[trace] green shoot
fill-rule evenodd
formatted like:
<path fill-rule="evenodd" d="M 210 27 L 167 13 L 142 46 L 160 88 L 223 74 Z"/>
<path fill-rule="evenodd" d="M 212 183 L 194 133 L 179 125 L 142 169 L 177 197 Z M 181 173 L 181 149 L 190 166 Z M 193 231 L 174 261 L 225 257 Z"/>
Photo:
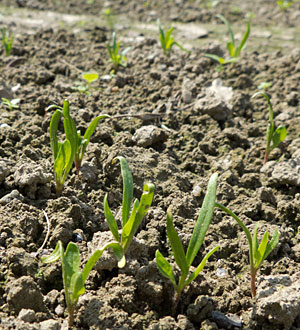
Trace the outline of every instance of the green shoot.
<path fill-rule="evenodd" d="M 4 49 L 5 55 L 8 56 L 11 54 L 12 47 L 14 39 L 14 36 L 10 33 L 8 32 L 6 27 L 2 27 L 0 31 L 1 31 L 1 41 L 3 45 Z"/>
<path fill-rule="evenodd" d="M 20 99 L 18 98 L 12 99 L 10 100 L 6 98 L 2 98 L 2 103 L 0 103 L 9 109 L 9 110 L 18 109 L 19 109 L 19 105 L 18 104 L 20 103 Z"/>
<path fill-rule="evenodd" d="M 91 137 L 97 127 L 99 120 L 111 117 L 108 115 L 104 114 L 97 117 L 91 121 L 83 137 L 81 135 L 81 131 L 77 131 L 75 122 L 69 112 L 69 103 L 66 99 L 62 108 L 56 105 L 52 105 L 47 108 L 47 110 L 55 108 L 56 110 L 52 117 L 50 124 L 50 137 L 51 147 L 54 157 L 54 164 L 56 187 L 56 191 L 57 195 L 60 195 L 67 176 L 71 169 L 73 161 L 74 161 L 78 178 L 83 158 L 85 152 Z M 64 127 L 66 139 L 63 143 L 58 142 L 57 138 L 58 124 L 61 117 L 63 117 Z"/>
<path fill-rule="evenodd" d="M 218 62 L 219 64 L 217 68 L 218 72 L 222 70 L 224 65 L 231 63 L 237 62 L 241 53 L 241 51 L 245 48 L 247 40 L 249 36 L 250 32 L 250 24 L 248 21 L 246 29 L 240 44 L 237 47 L 236 42 L 232 28 L 230 24 L 225 17 L 221 15 L 217 15 L 216 17 L 217 17 L 226 25 L 231 41 L 227 42 L 227 49 L 229 54 L 229 58 L 223 58 L 217 55 L 213 54 L 205 54 L 205 56 L 214 60 Z"/>
<path fill-rule="evenodd" d="M 98 73 L 86 72 L 82 74 L 82 79 L 86 80 L 85 81 L 85 83 L 77 82 L 73 89 L 80 92 L 80 93 L 84 93 L 88 95 L 90 95 L 90 91 L 91 87 L 90 86 L 92 82 L 96 81 L 99 77 Z"/>
<path fill-rule="evenodd" d="M 260 244 L 258 244 L 257 235 L 258 224 L 256 225 L 252 238 L 250 231 L 238 217 L 236 214 L 221 204 L 217 203 L 215 205 L 232 217 L 236 220 L 245 233 L 248 240 L 249 250 L 250 269 L 251 279 L 251 294 L 254 299 L 256 295 L 256 276 L 258 269 L 262 263 L 274 249 L 277 245 L 279 241 L 279 237 L 280 235 L 276 229 L 272 238 L 269 243 L 269 233 L 266 231 L 263 236 L 262 240 Z"/>
<path fill-rule="evenodd" d="M 151 182 L 144 185 L 144 191 L 139 202 L 137 198 L 134 202 L 132 210 L 130 215 L 131 206 L 133 197 L 133 179 L 127 162 L 125 158 L 120 156 L 115 158 L 113 161 L 119 160 L 121 165 L 121 172 L 123 180 L 123 190 L 122 213 L 122 229 L 121 238 L 119 235 L 117 223 L 114 216 L 111 211 L 107 199 L 107 193 L 104 198 L 104 211 L 106 220 L 110 230 L 113 234 L 114 238 L 121 246 L 125 255 L 136 232 L 152 203 L 154 191 L 154 186 Z M 125 266 L 125 258 L 118 263 L 118 267 L 121 268 Z"/>
<path fill-rule="evenodd" d="M 266 90 L 272 86 L 272 83 L 270 82 L 262 82 L 258 85 L 258 89 L 261 90 Z"/>
<path fill-rule="evenodd" d="M 126 67 L 127 56 L 126 58 L 125 54 L 130 50 L 130 46 L 125 49 L 120 53 L 119 54 L 119 50 L 121 42 L 116 40 L 116 34 L 117 33 L 113 32 L 112 37 L 112 44 L 111 46 L 108 42 L 106 45 L 109 54 L 110 60 L 110 61 L 113 65 L 113 69 L 112 72 L 113 74 L 117 73 L 118 70 L 120 66 L 125 67 Z"/>
<path fill-rule="evenodd" d="M 74 314 L 78 299 L 85 291 L 85 282 L 91 270 L 102 254 L 108 247 L 112 248 L 116 257 L 120 260 L 123 256 L 121 246 L 117 243 L 109 243 L 103 247 L 103 249 L 95 251 L 90 257 L 81 273 L 80 270 L 80 253 L 77 245 L 71 242 L 69 243 L 65 252 L 61 241 L 59 241 L 51 255 L 41 258 L 43 263 L 51 263 L 61 259 L 62 265 L 62 273 L 65 296 L 69 318 L 68 319 L 68 323 L 69 327 L 72 327 L 74 322 Z"/>
<path fill-rule="evenodd" d="M 177 46 L 178 47 L 183 51 L 189 54 L 190 52 L 187 50 L 177 42 L 175 41 L 173 36 L 172 35 L 174 28 L 172 27 L 170 27 L 165 33 L 161 26 L 160 21 L 161 20 L 158 20 L 159 36 L 161 47 L 163 51 L 166 56 L 170 56 L 171 51 L 173 46 Z"/>
<path fill-rule="evenodd" d="M 63 188 L 64 183 L 71 169 L 75 154 L 75 150 L 74 145 L 76 145 L 77 141 L 76 137 L 66 133 L 66 138 L 63 142 L 59 142 L 57 137 L 58 127 L 59 122 L 62 116 L 63 120 L 65 132 L 71 132 L 71 126 L 75 125 L 72 119 L 69 114 L 69 102 L 65 100 L 63 108 L 58 107 L 54 105 L 47 108 L 47 110 L 51 108 L 58 108 L 52 116 L 50 123 L 50 143 L 54 159 L 54 166 L 56 189 L 56 195 L 59 196 Z"/>
<path fill-rule="evenodd" d="M 284 11 L 285 11 L 292 5 L 294 1 L 292 0 L 277 0 L 277 4 L 280 9 Z"/>
<path fill-rule="evenodd" d="M 272 104 L 269 97 L 266 93 L 260 91 L 256 93 L 251 97 L 255 98 L 255 97 L 260 95 L 264 97 L 267 101 L 269 108 L 269 123 L 266 136 L 266 146 L 264 160 L 264 165 L 268 160 L 268 158 L 271 151 L 275 148 L 284 140 L 287 135 L 287 131 L 285 127 L 281 126 L 280 126 L 276 128 L 275 125 L 274 118 L 274 114 Z"/>
<path fill-rule="evenodd" d="M 217 246 L 208 252 L 204 257 L 193 273 L 189 275 L 190 268 L 204 240 L 204 238 L 210 224 L 215 205 L 217 181 L 218 174 L 213 174 L 210 179 L 208 185 L 207 192 L 205 197 L 188 246 L 187 252 L 185 254 L 183 246 L 173 224 L 173 219 L 171 213 L 167 210 L 167 235 L 170 242 L 176 263 L 180 269 L 181 274 L 177 283 L 171 265 L 157 249 L 156 254 L 156 261 L 158 268 L 162 275 L 171 281 L 175 290 L 175 294 L 173 308 L 173 313 L 176 313 L 177 306 L 182 292 L 186 286 L 190 284 L 199 274 L 204 267 L 207 261 L 212 254 L 220 248 Z"/>

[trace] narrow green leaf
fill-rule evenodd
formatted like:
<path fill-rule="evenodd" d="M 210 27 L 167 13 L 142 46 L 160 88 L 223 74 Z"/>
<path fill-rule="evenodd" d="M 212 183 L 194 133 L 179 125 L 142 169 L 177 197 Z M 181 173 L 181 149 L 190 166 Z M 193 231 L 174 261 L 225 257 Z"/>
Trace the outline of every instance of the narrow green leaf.
<path fill-rule="evenodd" d="M 54 170 L 57 177 L 60 181 L 61 184 L 63 184 L 65 180 L 64 179 L 64 172 L 70 163 L 71 161 L 71 165 L 73 161 L 72 156 L 71 145 L 69 141 L 70 140 L 65 140 L 61 145 L 60 143 L 60 147 L 58 151 L 57 158 L 55 159 L 54 166 Z"/>
<path fill-rule="evenodd" d="M 122 211 L 122 223 L 123 227 L 125 226 L 129 218 L 129 216 L 133 195 L 133 181 L 129 166 L 125 158 L 121 156 L 117 157 L 113 160 L 114 163 L 117 159 L 120 161 L 121 169 L 121 173 L 123 180 L 123 192 Z"/>
<path fill-rule="evenodd" d="M 52 115 L 50 123 L 50 130 L 49 128 L 50 134 L 50 143 L 53 154 L 54 160 L 57 158 L 58 150 L 58 141 L 57 137 L 58 127 L 59 121 L 62 116 L 63 115 L 61 110 L 56 110 L 54 114 Z"/>
<path fill-rule="evenodd" d="M 174 227 L 173 222 L 172 214 L 168 211 L 167 212 L 167 235 L 171 245 L 175 260 L 183 275 L 186 276 L 188 273 L 189 269 L 186 258 L 183 246 L 177 232 Z"/>
<path fill-rule="evenodd" d="M 268 257 L 268 256 L 274 249 L 277 245 L 279 241 L 280 234 L 276 229 L 274 233 L 274 234 L 271 240 L 267 246 L 267 247 L 264 254 L 262 262 L 263 261 Z"/>
<path fill-rule="evenodd" d="M 265 232 L 262 240 L 258 248 L 258 254 L 259 258 L 257 258 L 255 264 L 256 262 L 256 268 L 258 268 L 261 264 L 263 260 L 263 259 L 269 239 L 269 233 L 267 232 Z"/>
<path fill-rule="evenodd" d="M 90 141 L 90 139 L 96 128 L 98 124 L 99 120 L 103 119 L 104 118 L 110 118 L 110 116 L 105 114 L 101 115 L 92 120 L 87 129 L 83 137 L 83 142 L 84 140 L 82 147 L 81 155 L 80 159 L 82 160 L 82 158 L 85 152 L 87 146 Z"/>
<path fill-rule="evenodd" d="M 51 263 L 56 261 L 60 258 L 61 254 L 61 250 L 63 249 L 61 241 L 58 241 L 57 245 L 56 245 L 55 249 L 50 255 L 46 257 L 42 257 L 41 260 L 44 263 Z"/>
<path fill-rule="evenodd" d="M 227 47 L 230 57 L 235 57 L 235 50 L 234 46 L 232 42 L 228 42 L 227 45 Z"/>
<path fill-rule="evenodd" d="M 130 244 L 132 239 L 141 223 L 143 219 L 150 207 L 152 203 L 155 186 L 151 183 L 149 183 L 144 185 L 144 191 L 141 197 L 138 207 L 135 212 L 134 207 L 132 213 L 127 223 L 123 227 L 121 240 L 121 244 L 123 247 L 125 252 L 126 252 Z"/>
<path fill-rule="evenodd" d="M 98 250 L 97 250 L 91 255 L 84 268 L 82 272 L 82 276 L 83 282 L 84 284 L 90 272 L 94 266 L 100 258 L 105 250 L 109 248 L 113 249 L 114 254 L 119 262 L 124 256 L 124 251 L 120 244 L 116 242 L 112 242 L 105 245 L 102 249 Z"/>
<path fill-rule="evenodd" d="M 75 243 L 71 242 L 68 245 L 64 255 L 65 262 L 64 263 L 65 270 L 67 282 L 68 287 L 70 287 L 71 279 L 74 273 L 75 273 L 79 272 L 80 266 L 80 253 L 78 247 Z"/>
<path fill-rule="evenodd" d="M 204 54 L 204 56 L 214 60 L 221 64 L 223 64 L 225 60 L 223 60 L 225 59 L 217 55 L 213 54 Z"/>
<path fill-rule="evenodd" d="M 63 110 L 63 120 L 66 137 L 70 142 L 72 147 L 73 156 L 73 158 L 78 147 L 77 142 L 78 140 L 76 127 L 75 123 L 73 119 L 70 115 L 69 110 L 69 104 L 68 100 L 66 100 L 64 101 Z"/>
<path fill-rule="evenodd" d="M 255 261 L 255 260 L 259 259 L 258 251 L 258 247 L 257 234 L 258 224 L 256 224 L 253 234 L 252 239 L 253 255 L 254 263 Z"/>
<path fill-rule="evenodd" d="M 69 289 L 70 293 L 70 297 L 72 301 L 72 303 L 74 306 L 77 302 L 80 295 L 84 294 L 85 290 L 84 284 L 82 276 L 82 273 L 78 271 L 73 274 L 70 281 L 70 285 Z"/>
<path fill-rule="evenodd" d="M 246 45 L 246 43 L 250 33 L 250 24 L 248 21 L 247 25 L 246 32 L 245 32 L 242 40 L 240 44 L 237 48 L 235 52 L 235 57 L 238 57 Z"/>
<path fill-rule="evenodd" d="M 188 266 L 191 266 L 193 261 L 197 254 L 203 242 L 206 233 L 210 224 L 214 209 L 215 206 L 216 192 L 218 174 L 214 173 L 211 177 L 208 184 L 207 192 L 204 199 L 201 210 L 194 228 L 193 232 L 188 248 L 186 256 L 187 260 Z"/>
<path fill-rule="evenodd" d="M 196 269 L 189 277 L 186 281 L 184 287 L 185 287 L 189 284 L 197 277 L 204 267 L 210 256 L 220 248 L 220 246 L 216 246 L 206 254 L 204 258 L 203 258 L 201 262 Z"/>
<path fill-rule="evenodd" d="M 117 223 L 112 213 L 108 204 L 107 197 L 107 193 L 104 198 L 104 212 L 106 220 L 110 230 L 112 233 L 114 237 L 117 242 L 120 242 L 120 238 L 119 236 Z"/>
<path fill-rule="evenodd" d="M 215 17 L 219 18 L 226 26 L 231 39 L 231 41 L 235 49 L 235 43 L 234 34 L 231 26 L 227 19 L 222 15 L 220 14 Z"/>
<path fill-rule="evenodd" d="M 160 252 L 158 249 L 156 252 L 156 262 L 159 270 L 162 275 L 167 278 L 171 281 L 176 291 L 177 286 L 172 268 L 170 264 L 164 257 Z"/>
<path fill-rule="evenodd" d="M 173 45 L 175 45 L 183 51 L 189 54 L 190 54 L 190 51 L 186 49 L 177 42 L 175 41 L 174 40 Z"/>
<path fill-rule="evenodd" d="M 285 127 L 281 126 L 279 126 L 273 134 L 272 136 L 272 140 L 273 144 L 271 150 L 272 150 L 278 146 L 286 137 L 287 135 L 287 131 Z"/>

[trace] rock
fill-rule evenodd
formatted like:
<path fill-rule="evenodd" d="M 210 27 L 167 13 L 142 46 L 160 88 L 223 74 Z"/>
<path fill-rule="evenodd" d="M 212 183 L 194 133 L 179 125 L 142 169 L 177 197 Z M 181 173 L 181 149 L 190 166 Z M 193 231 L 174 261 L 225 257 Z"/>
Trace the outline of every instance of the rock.
<path fill-rule="evenodd" d="M 51 182 L 53 176 L 52 173 L 49 173 L 45 166 L 37 163 L 29 162 L 31 163 L 23 163 L 16 168 L 15 173 L 15 184 L 21 188 L 24 188 L 28 194 L 30 198 L 35 199 L 35 196 L 38 189 L 38 185 L 44 185 Z"/>
<path fill-rule="evenodd" d="M 1 159 L 0 162 L 0 183 L 2 183 L 9 174 L 10 172 L 9 164 L 8 164 L 7 160 Z"/>
<path fill-rule="evenodd" d="M 92 183 L 96 182 L 97 180 L 98 174 L 98 170 L 96 158 L 93 158 L 91 162 L 84 162 L 82 166 L 81 167 L 81 171 L 80 169 L 82 180 L 83 182 Z"/>
<path fill-rule="evenodd" d="M 40 322 L 40 330 L 57 330 L 61 329 L 60 323 L 57 321 L 52 319 L 48 319 L 50 320 L 47 320 Z"/>
<path fill-rule="evenodd" d="M 211 316 L 211 312 L 213 311 L 213 302 L 211 298 L 207 296 L 198 296 L 195 302 L 194 303 L 189 305 L 187 311 L 187 315 L 190 320 L 197 323 L 200 323 Z"/>
<path fill-rule="evenodd" d="M 138 146 L 146 148 L 147 147 L 152 146 L 157 143 L 161 143 L 166 141 L 168 137 L 168 132 L 156 126 L 152 125 L 147 125 L 149 126 L 144 126 L 136 130 L 135 134 L 133 135 L 132 139 Z"/>
<path fill-rule="evenodd" d="M 265 174 L 267 178 L 269 184 L 275 184 L 296 186 L 299 187 L 300 185 L 300 157 L 295 159 L 288 159 L 290 160 L 280 162 L 272 161 L 267 162 L 261 169 L 261 173 Z"/>
<path fill-rule="evenodd" d="M 35 312 L 33 310 L 29 309 L 24 309 L 23 307 L 19 313 L 18 317 L 19 319 L 24 321 L 25 322 L 31 323 L 35 321 L 36 319 Z"/>
<path fill-rule="evenodd" d="M 237 128 L 232 127 L 228 127 L 223 130 L 223 132 L 230 141 L 231 146 L 234 148 L 241 147 L 245 149 L 250 147 L 250 144 L 247 137 L 242 131 Z"/>
<path fill-rule="evenodd" d="M 212 314 L 212 318 L 214 322 L 216 322 L 217 325 L 222 328 L 229 329 L 241 328 L 242 327 L 242 323 L 239 318 L 238 316 L 230 314 L 226 315 L 218 311 L 213 311 Z"/>
<path fill-rule="evenodd" d="M 10 193 L 5 195 L 0 199 L 0 203 L 1 205 L 5 205 L 12 201 L 12 200 L 16 199 L 20 201 L 23 201 L 24 197 L 21 195 L 19 191 L 15 189 L 16 190 L 11 191 Z"/>
<path fill-rule="evenodd" d="M 8 294 L 7 299 L 8 304 L 11 310 L 13 310 L 18 314 L 23 308 L 27 309 L 31 309 L 36 312 L 40 312 L 45 311 L 45 306 L 43 300 L 43 296 L 40 290 L 37 285 L 34 281 L 30 276 L 23 276 L 15 280 L 10 281 L 7 285 Z"/>
<path fill-rule="evenodd" d="M 214 119 L 218 121 L 225 121 L 231 111 L 232 107 L 230 101 L 233 95 L 232 88 L 225 87 L 220 79 L 217 79 L 212 82 L 212 86 L 204 90 L 204 96 L 197 100 L 194 106 L 194 110 L 203 114 L 208 114 Z"/>
<path fill-rule="evenodd" d="M 263 281 L 258 285 L 257 292 L 256 308 L 253 309 L 252 318 L 258 322 L 258 324 L 269 324 L 271 323 L 274 329 L 290 329 L 295 320 L 300 313 L 300 302 L 299 298 L 300 286 L 299 272 L 291 276 L 287 275 L 265 276 Z"/>

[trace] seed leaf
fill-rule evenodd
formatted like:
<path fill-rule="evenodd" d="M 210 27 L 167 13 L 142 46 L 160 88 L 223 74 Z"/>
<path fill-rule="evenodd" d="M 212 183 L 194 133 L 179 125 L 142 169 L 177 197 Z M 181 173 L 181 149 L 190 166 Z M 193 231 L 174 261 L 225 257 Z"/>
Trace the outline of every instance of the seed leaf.
<path fill-rule="evenodd" d="M 188 248 L 186 256 L 187 260 L 188 266 L 191 266 L 193 261 L 197 254 L 203 242 L 206 233 L 210 223 L 213 213 L 215 205 L 216 193 L 217 182 L 218 174 L 214 173 L 211 177 L 208 184 L 207 192 L 204 199 L 201 210 L 194 228 L 193 232 Z"/>
<path fill-rule="evenodd" d="M 263 259 L 269 239 L 269 233 L 267 232 L 265 232 L 262 240 L 258 248 L 258 251 L 256 261 L 256 268 L 258 268 L 262 262 L 263 260 Z"/>
<path fill-rule="evenodd" d="M 172 214 L 171 213 L 167 211 L 167 235 L 171 245 L 175 260 L 181 271 L 185 276 L 188 274 L 189 269 L 186 258 L 184 250 L 180 239 L 177 232 L 174 227 L 173 222 Z"/>
<path fill-rule="evenodd" d="M 286 137 L 287 135 L 287 131 L 285 127 L 281 126 L 279 126 L 275 131 L 272 136 L 272 140 L 273 144 L 271 150 L 272 150 L 278 146 Z"/>
<path fill-rule="evenodd" d="M 73 304 L 77 304 L 76 303 L 80 295 L 84 294 L 85 290 L 84 283 L 82 276 L 82 273 L 78 271 L 73 274 L 70 281 L 70 287 L 69 285 L 70 293 Z"/>
<path fill-rule="evenodd" d="M 104 198 L 104 211 L 106 220 L 110 230 L 112 233 L 116 241 L 119 242 L 120 240 L 118 231 L 118 227 L 115 219 L 109 207 L 107 200 L 107 193 Z"/>
<path fill-rule="evenodd" d="M 175 289 L 176 289 L 177 286 L 173 272 L 172 267 L 169 262 L 168 262 L 160 252 L 158 249 L 156 252 L 156 262 L 159 270 L 162 275 L 167 278 L 171 281 Z"/>

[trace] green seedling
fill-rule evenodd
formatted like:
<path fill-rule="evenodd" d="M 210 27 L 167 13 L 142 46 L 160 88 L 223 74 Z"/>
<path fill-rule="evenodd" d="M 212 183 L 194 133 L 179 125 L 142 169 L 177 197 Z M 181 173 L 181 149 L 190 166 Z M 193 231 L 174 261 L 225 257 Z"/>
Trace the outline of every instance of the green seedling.
<path fill-rule="evenodd" d="M 272 86 L 272 83 L 270 82 L 262 82 L 258 85 L 258 89 L 261 90 L 266 90 Z"/>
<path fill-rule="evenodd" d="M 166 56 L 170 56 L 171 51 L 173 46 L 177 46 L 179 48 L 183 51 L 189 54 L 190 52 L 182 46 L 179 43 L 175 41 L 173 36 L 172 35 L 174 28 L 172 27 L 170 27 L 165 33 L 161 26 L 160 21 L 161 20 L 158 20 L 159 36 L 161 47 L 163 51 Z"/>
<path fill-rule="evenodd" d="M 189 275 L 192 264 L 204 240 L 204 238 L 210 224 L 215 205 L 217 181 L 218 174 L 213 174 L 210 179 L 208 185 L 207 192 L 205 197 L 188 246 L 186 254 L 185 254 L 183 246 L 173 224 L 173 219 L 171 213 L 167 211 L 167 235 L 171 245 L 171 248 L 173 252 L 175 261 L 181 272 L 178 283 L 176 281 L 175 276 L 171 265 L 160 252 L 158 249 L 156 252 L 156 261 L 158 268 L 162 275 L 171 281 L 175 290 L 175 294 L 173 308 L 173 312 L 175 314 L 181 294 L 185 287 L 191 283 L 199 274 L 204 267 L 207 261 L 212 254 L 220 248 L 217 246 L 208 252 L 194 271 Z"/>
<path fill-rule="evenodd" d="M 6 27 L 2 27 L 1 30 L 1 41 L 3 45 L 4 49 L 5 55 L 8 56 L 11 54 L 12 47 L 14 39 L 14 36 L 10 33 L 8 32 Z"/>
<path fill-rule="evenodd" d="M 232 217 L 236 220 L 245 233 L 248 241 L 249 249 L 250 270 L 251 280 L 251 294 L 254 299 L 256 295 L 256 275 L 259 268 L 263 262 L 265 260 L 278 244 L 280 235 L 276 229 L 272 238 L 269 243 L 269 233 L 266 231 L 263 236 L 262 240 L 260 244 L 258 244 L 257 235 L 258 223 L 256 226 L 253 233 L 252 238 L 250 231 L 238 217 L 236 214 L 221 204 L 217 203 L 215 205 Z"/>
<path fill-rule="evenodd" d="M 103 253 L 108 248 L 112 248 L 116 257 L 121 260 L 123 257 L 121 248 L 119 244 L 114 242 L 106 245 L 100 250 L 95 251 L 90 257 L 82 271 L 80 271 L 80 253 L 76 244 L 71 242 L 68 245 L 65 252 L 61 241 L 59 241 L 51 255 L 41 258 L 43 263 L 51 263 L 61 259 L 62 267 L 62 275 L 66 302 L 68 313 L 68 323 L 69 327 L 73 327 L 74 318 L 74 314 L 78 299 L 80 295 L 84 294 L 85 290 L 85 282 L 90 272 Z"/>
<path fill-rule="evenodd" d="M 284 11 L 285 11 L 295 2 L 292 0 L 277 0 L 277 4 L 280 9 Z"/>
<path fill-rule="evenodd" d="M 251 97 L 254 98 L 258 96 L 263 96 L 267 101 L 269 108 L 269 123 L 266 136 L 266 146 L 264 160 L 264 165 L 268 160 L 268 158 L 271 151 L 275 148 L 284 140 L 287 135 L 287 131 L 285 127 L 281 126 L 280 126 L 276 128 L 274 120 L 274 114 L 272 105 L 269 96 L 265 93 L 260 91 L 256 93 Z"/>
<path fill-rule="evenodd" d="M 9 110 L 18 109 L 19 109 L 19 107 L 20 99 L 18 98 L 12 99 L 10 100 L 6 98 L 2 98 L 2 103 L 0 103 L 9 109 Z"/>
<path fill-rule="evenodd" d="M 127 57 L 124 55 L 130 50 L 130 46 L 125 49 L 120 53 L 119 51 L 121 43 L 119 40 L 117 43 L 116 35 L 115 31 L 114 33 L 113 31 L 112 38 L 112 44 L 111 46 L 108 42 L 106 45 L 109 54 L 110 60 L 110 61 L 113 65 L 113 69 L 112 72 L 113 74 L 117 73 L 118 70 L 120 66 L 125 67 L 126 67 Z"/>
<path fill-rule="evenodd" d="M 60 195 L 67 176 L 71 169 L 73 161 L 74 161 L 78 178 L 83 158 L 85 152 L 91 137 L 97 127 L 99 120 L 111 117 L 108 115 L 104 114 L 97 117 L 91 121 L 83 137 L 82 138 L 80 130 L 77 131 L 75 122 L 69 112 L 69 103 L 66 99 L 62 108 L 56 105 L 52 105 L 47 108 L 47 110 L 55 108 L 56 110 L 52 117 L 50 124 L 50 137 L 51 147 L 54 157 L 54 166 L 56 186 L 56 191 L 57 195 Z M 66 139 L 63 143 L 58 142 L 57 135 L 59 119 L 63 116 L 64 128 Z"/>
<path fill-rule="evenodd" d="M 140 200 L 136 199 L 133 204 L 131 215 L 130 213 L 133 196 L 133 179 L 127 162 L 125 158 L 120 156 L 115 158 L 113 162 L 119 159 L 121 167 L 121 172 L 123 180 L 123 190 L 122 213 L 122 232 L 120 237 L 116 220 L 108 204 L 107 197 L 107 193 L 104 198 L 104 211 L 106 220 L 110 230 L 112 233 L 114 238 L 121 246 L 123 250 L 123 254 L 125 255 L 137 230 L 150 207 L 152 203 L 154 191 L 154 186 L 151 182 L 144 185 L 144 190 Z M 125 258 L 118 263 L 118 267 L 121 268 L 125 266 Z"/>
<path fill-rule="evenodd" d="M 247 24 L 246 31 L 244 34 L 240 44 L 237 47 L 236 42 L 232 28 L 230 24 L 225 17 L 221 15 L 217 15 L 216 17 L 217 17 L 226 25 L 231 41 L 227 42 L 227 48 L 229 55 L 229 57 L 225 58 L 223 58 L 215 54 L 205 54 L 205 56 L 214 60 L 219 63 L 217 70 L 220 71 L 222 70 L 224 65 L 231 63 L 237 62 L 241 53 L 241 51 L 245 48 L 247 40 L 249 36 L 250 32 L 250 23 L 248 22 Z"/>
<path fill-rule="evenodd" d="M 85 83 L 78 82 L 74 88 L 73 86 L 73 89 L 80 92 L 80 93 L 84 93 L 88 95 L 90 95 L 91 84 L 99 78 L 99 74 L 90 72 L 86 72 L 82 74 L 82 79 L 86 80 L 85 81 Z"/>

